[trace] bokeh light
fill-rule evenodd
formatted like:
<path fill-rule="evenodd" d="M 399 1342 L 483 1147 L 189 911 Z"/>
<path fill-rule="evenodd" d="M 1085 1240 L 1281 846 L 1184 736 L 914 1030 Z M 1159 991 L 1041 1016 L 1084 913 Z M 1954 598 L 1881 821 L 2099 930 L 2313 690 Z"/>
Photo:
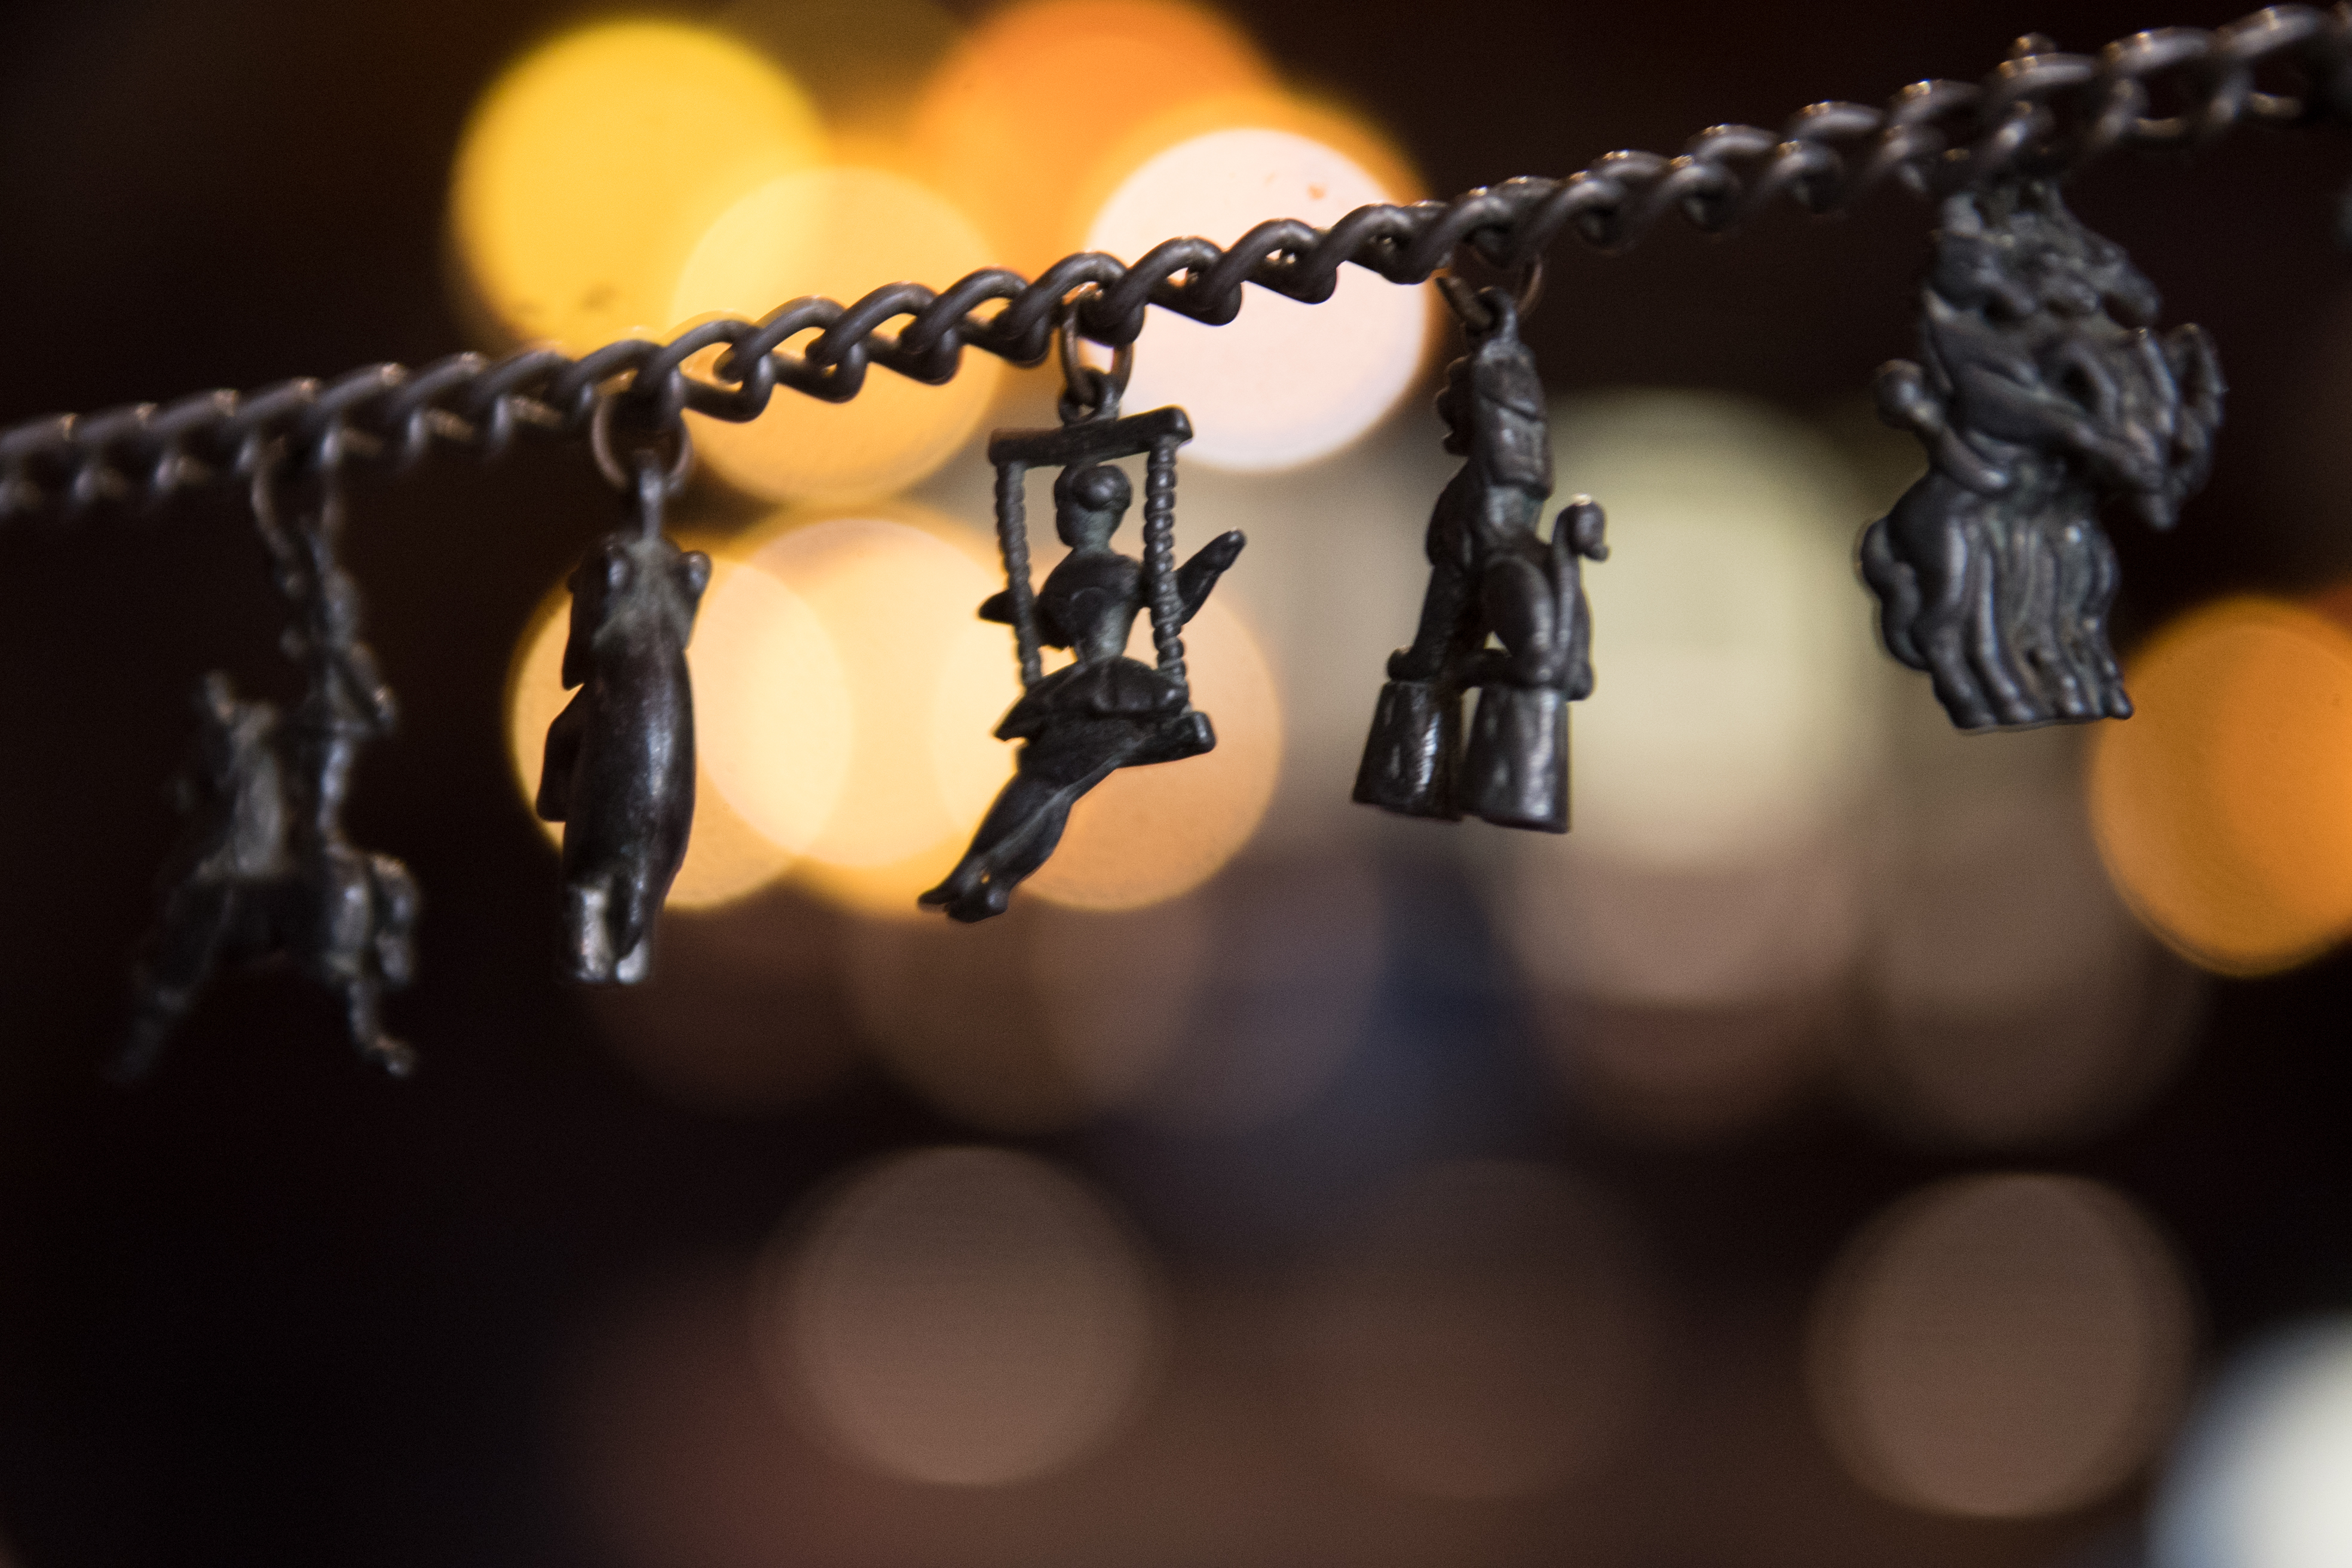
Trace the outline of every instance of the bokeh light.
<path fill-rule="evenodd" d="M 2127 723 L 2099 725 L 2088 773 L 2092 815 L 2101 853 L 2118 889 L 2152 931 L 2197 963 L 2224 973 L 2257 974 L 2292 967 L 2333 945 L 2352 923 L 2352 636 L 2324 616 L 2279 601 L 2239 596 L 2200 608 L 2164 628 L 2128 662 L 2127 678 L 2138 711 Z"/>
<path fill-rule="evenodd" d="M 709 1116 L 761 1117 L 805 1102 L 835 1085 L 860 1058 L 858 1036 L 841 984 L 843 938 L 839 921 L 824 906 L 788 889 L 772 887 L 724 908 L 670 913 L 660 927 L 653 972 L 638 985 L 581 988 L 573 994 L 614 1055 L 663 1100 Z"/>
<path fill-rule="evenodd" d="M 1156 1125 L 1189 1134 L 1231 1134 L 1273 1124 L 1303 1110 L 1338 1079 L 1375 1019 L 1390 936 L 1387 900 L 1371 865 L 1352 856 L 1286 856 L 1243 860 L 1204 890 L 1211 937 L 1184 1035 L 1131 1100 L 1133 1114 Z"/>
<path fill-rule="evenodd" d="M 509 68 L 482 97 L 466 131 L 454 172 L 451 214 L 454 244 L 473 304 L 511 340 L 551 339 L 574 354 L 631 333 L 665 331 L 680 268 L 708 226 L 752 184 L 824 156 L 824 134 L 803 91 L 771 61 L 719 32 L 673 22 L 634 19 L 591 26 L 556 38 Z M 782 303 L 782 297 L 760 300 L 756 311 Z"/>
<path fill-rule="evenodd" d="M 971 1125 L 1002 1133 L 1032 1133 L 1067 1127 L 1134 1100 L 1192 1036 L 1192 1009 L 1210 959 L 1210 909 L 1195 895 L 1139 910 L 1108 913 L 1064 909 L 1038 900 L 1018 900 L 1004 916 L 968 928 L 937 921 L 856 921 L 846 929 L 843 971 L 861 1030 L 892 1074 L 937 1108 Z"/>
<path fill-rule="evenodd" d="M 713 591 L 708 591 L 688 657 L 696 712 L 698 761 L 695 813 L 687 854 L 668 895 L 667 908 L 706 909 L 738 900 L 772 881 L 790 864 L 790 853 L 736 810 L 714 783 L 710 736 L 736 733 L 742 717 L 731 699 L 739 678 L 731 649 L 740 639 L 732 606 L 717 616 L 719 648 L 711 648 Z M 548 728 L 575 694 L 561 685 L 562 659 L 569 631 L 570 593 L 560 582 L 534 612 L 517 645 L 508 678 L 506 708 L 510 760 L 526 810 L 530 810 L 540 784 Z M 721 555 L 713 555 L 713 590 L 728 582 L 737 569 Z M 551 843 L 562 844 L 563 826 L 534 817 Z M 801 678 L 814 685 L 822 681 L 822 670 Z M 806 658 L 809 650 L 794 647 L 793 656 Z M 730 744 L 722 740 L 717 750 L 730 755 Z"/>
<path fill-rule="evenodd" d="M 1583 574 L 1594 621 L 1596 690 L 1571 713 L 1572 832 L 1559 839 L 1519 835 L 1488 884 L 1497 922 L 1538 998 L 1538 1017 L 1575 1099 L 1621 1127 L 1677 1141 L 1727 1134 L 1785 1107 L 1824 1063 L 1870 914 L 1869 846 L 1854 814 L 1875 781 L 1883 681 L 1851 563 L 1851 542 L 1862 508 L 1850 470 L 1816 432 L 1760 405 L 1708 394 L 1612 394 L 1557 404 L 1551 427 L 1559 491 L 1593 493 L 1607 509 L 1612 554 Z"/>
<path fill-rule="evenodd" d="M 2103 1498 L 2135 1471 L 2166 1434 L 2188 1375 L 2192 1325 L 2187 1286 L 2167 1244 L 2128 1198 L 2095 1182 L 2052 1175 L 2002 1174 L 1950 1179 L 1900 1201 L 1850 1242 L 1815 1306 L 1811 1331 L 1812 1388 L 1821 1422 L 1855 1478 L 1892 1499 L 1921 1509 L 1974 1517 L 2024 1518 L 2069 1510 Z"/>
<path fill-rule="evenodd" d="M 1147 1265 L 1104 1200 L 1071 1175 L 1033 1156 L 984 1148 L 934 1148 L 892 1157 L 844 1184 L 800 1237 L 779 1250 L 762 1333 L 792 1397 L 812 1409 L 845 1449 L 885 1472 L 941 1485 L 1000 1486 L 1066 1468 L 1112 1435 L 1135 1405 L 1157 1362 L 1159 1313 Z"/>
<path fill-rule="evenodd" d="M 1354 1462 L 1393 1488 L 1446 1499 L 1498 1499 L 1554 1489 L 1594 1463 L 1638 1415 L 1648 1378 L 1650 1293 L 1626 1221 L 1604 1194 L 1559 1172 L 1526 1163 L 1473 1162 L 1423 1167 L 1389 1192 L 1318 1279 L 1306 1303 L 1306 1331 L 1327 1431 Z"/>
<path fill-rule="evenodd" d="M 1613 554 L 1584 574 L 1595 626 L 1596 691 L 1575 709 L 1574 843 L 1621 859 L 1665 868 L 1751 864 L 1842 827 L 1843 813 L 1870 783 L 1882 658 L 1867 638 L 1867 601 L 1853 575 L 1852 542 L 1862 510 L 1849 470 L 1817 434 L 1760 405 L 1711 394 L 1625 393 L 1562 403 L 1551 428 L 1560 492 L 1590 492 L 1606 507 Z"/>
<path fill-rule="evenodd" d="M 2179 1060 L 2199 1014 L 2197 973 L 2145 935 L 2108 885 L 2095 849 L 2074 767 L 2080 731 L 2054 729 L 2018 740 L 2007 754 L 2050 753 L 2046 778 L 1987 779 L 1911 800 L 1900 835 L 1892 835 L 1865 965 L 1873 1003 L 1867 1047 L 1852 1054 L 1867 1105 L 1882 1121 L 1917 1142 L 2000 1148 L 2082 1137 L 2112 1125 L 2138 1104 Z M 1953 734 L 1954 750 L 1973 743 Z"/>
<path fill-rule="evenodd" d="M 801 295 L 825 295 L 847 304 L 882 284 L 913 280 L 941 289 L 993 260 L 973 225 L 944 197 L 903 175 L 877 168 L 827 167 L 784 174 L 749 190 L 709 226 L 679 272 L 667 314 L 679 322 L 723 312 L 756 318 Z M 885 495 L 920 479 L 963 445 L 993 395 L 1003 367 L 992 355 L 968 352 L 955 378 L 940 387 L 918 384 L 887 370 L 871 369 L 858 395 L 844 404 L 828 404 L 783 387 L 774 395 L 765 414 L 746 425 L 691 416 L 698 448 L 715 471 L 742 490 L 762 499 L 853 501 Z"/>
<path fill-rule="evenodd" d="M 1199 99 L 1271 86 L 1271 74 L 1252 46 L 1233 28 L 1199 7 L 1160 0 L 1046 0 L 1001 10 L 968 36 L 927 82 L 908 134 L 914 154 L 937 188 L 955 193 L 988 233 L 998 261 L 1031 277 L 1084 242 L 1091 209 L 1078 206 L 1100 179 L 1088 156 L 1117 156 L 1133 130 Z M 1084 136 L 1073 137 L 1071 91 L 1084 96 Z"/>
<path fill-rule="evenodd" d="M 1180 895 L 1209 879 L 1250 839 L 1274 795 L 1282 762 L 1282 714 L 1274 678 L 1249 628 L 1233 608 L 1212 598 L 1184 629 L 1185 659 L 1194 706 L 1210 715 L 1218 741 L 1213 752 L 1181 762 L 1119 770 L 1076 803 L 1055 857 L 1024 885 L 1036 898 L 1078 908 L 1107 910 L 1137 908 Z M 1154 658 L 1148 616 L 1138 617 L 1129 655 L 1149 663 Z M 967 781 L 982 776 L 975 767 L 957 773 Z"/>
<path fill-rule="evenodd" d="M 2273 1335 L 2236 1359 L 2206 1395 L 2174 1457 L 2152 1512 L 2149 1568 L 2335 1568 L 2352 1560 L 2352 1321 L 2338 1317 L 2304 1324 Z"/>
<path fill-rule="evenodd" d="M 1331 298 L 1313 306 L 1251 287 L 1234 321 L 1216 328 L 1163 310 L 1153 310 L 1138 342 L 1129 406 L 1177 403 L 1188 408 L 1197 435 L 1186 456 L 1212 467 L 1251 472 L 1293 467 L 1339 450 L 1380 421 L 1415 381 L 1427 341 L 1431 310 L 1425 291 L 1397 287 L 1361 268 L 1343 267 Z M 1286 216 L 1325 226 L 1360 205 L 1402 198 L 1360 163 L 1334 147 L 1291 130 L 1244 124 L 1195 136 L 1151 157 L 1119 184 L 1090 225 L 1086 246 L 1131 260 L 1171 236 L 1198 235 L 1227 246 L 1268 216 Z"/>
<path fill-rule="evenodd" d="M 1019 689 L 1010 658 L 992 662 L 995 682 L 950 688 L 942 675 L 970 645 L 977 605 L 1002 585 L 987 565 L 987 541 L 947 521 L 899 507 L 896 517 L 845 517 L 789 525 L 744 547 L 744 563 L 768 583 L 758 593 L 805 607 L 811 634 L 774 637 L 741 701 L 747 749 L 740 769 L 712 754 L 713 779 L 750 822 L 803 855 L 795 872 L 825 895 L 866 911 L 913 918 L 915 895 L 950 866 L 980 814 L 961 803 L 986 798 L 1010 770 L 1010 749 L 964 753 L 969 765 L 991 770 L 977 779 L 942 779 L 932 737 L 943 725 L 991 731 Z M 821 644 L 834 652 L 843 700 L 838 713 L 814 700 L 830 677 L 819 664 L 803 662 L 803 650 Z M 797 696 L 808 708 L 805 723 L 783 704 Z M 943 691 L 962 705 L 941 712 Z"/>

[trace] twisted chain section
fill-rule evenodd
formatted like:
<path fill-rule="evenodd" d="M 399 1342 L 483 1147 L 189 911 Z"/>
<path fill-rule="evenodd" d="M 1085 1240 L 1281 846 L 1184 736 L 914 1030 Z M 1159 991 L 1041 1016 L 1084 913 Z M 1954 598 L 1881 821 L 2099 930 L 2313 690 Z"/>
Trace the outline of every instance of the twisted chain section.
<path fill-rule="evenodd" d="M 847 306 L 818 296 L 794 300 L 758 321 L 722 317 L 664 342 L 624 339 L 575 359 L 550 348 L 527 348 L 495 360 L 463 353 L 415 369 L 383 363 L 341 376 L 31 421 L 0 431 L 0 518 L 116 500 L 154 505 L 184 488 L 252 471 L 277 443 L 326 468 L 354 457 L 396 473 L 413 468 L 437 441 L 499 457 L 523 427 L 574 437 L 586 433 L 601 391 L 618 389 L 634 422 L 661 428 L 688 409 L 738 423 L 757 417 L 779 386 L 835 403 L 856 396 L 872 364 L 932 385 L 952 379 L 967 346 L 1025 365 L 1044 360 L 1066 310 L 1086 338 L 1111 346 L 1133 342 L 1152 304 L 1216 326 L 1236 318 L 1246 282 L 1310 304 L 1329 300 L 1344 262 L 1401 285 L 1425 282 L 1465 247 L 1500 268 L 1526 268 L 1565 232 L 1603 252 L 1629 249 L 1672 212 L 1706 234 L 1725 233 L 1785 197 L 1815 215 L 1850 207 L 1891 181 L 1925 198 L 2010 176 L 2054 176 L 2077 171 L 2114 150 L 2198 147 L 2242 122 L 2289 127 L 2352 120 L 2352 0 L 2327 10 L 2286 4 L 2214 29 L 2168 28 L 2138 33 L 2084 56 L 2029 37 L 1982 83 L 1924 80 L 1901 89 L 1884 109 L 1830 101 L 1800 109 L 1779 132 L 1740 124 L 1704 129 L 1675 156 L 1613 151 L 1564 179 L 1518 178 L 1442 202 L 1362 206 L 1324 230 L 1287 218 L 1260 224 L 1225 249 L 1198 237 L 1168 239 L 1129 266 L 1099 252 L 1068 256 L 1032 282 L 1004 268 L 977 271 L 940 291 L 910 281 L 879 288 Z"/>

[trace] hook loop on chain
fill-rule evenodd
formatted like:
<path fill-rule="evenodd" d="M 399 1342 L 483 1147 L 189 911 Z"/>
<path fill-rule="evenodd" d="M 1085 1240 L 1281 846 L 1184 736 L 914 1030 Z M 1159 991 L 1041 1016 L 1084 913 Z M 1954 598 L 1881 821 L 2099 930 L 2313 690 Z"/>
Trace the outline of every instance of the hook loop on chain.
<path fill-rule="evenodd" d="M 1130 375 L 1135 353 L 1132 342 L 1116 346 L 1108 371 L 1086 364 L 1081 358 L 1077 315 L 1085 300 L 1102 292 L 1097 285 L 1088 282 L 1066 299 L 1057 315 L 1056 334 L 1065 390 L 1057 406 L 1064 425 L 1116 418 Z"/>
<path fill-rule="evenodd" d="M 627 438 L 625 458 L 616 441 L 616 406 L 626 394 L 608 391 L 597 395 L 588 429 L 591 454 L 605 480 L 622 492 L 648 497 L 647 484 L 657 487 L 657 499 L 667 500 L 682 490 L 693 466 L 693 442 L 681 418 L 674 417 L 649 430 L 631 429 L 624 433 Z M 666 458 L 661 455 L 665 444 L 675 448 Z"/>
<path fill-rule="evenodd" d="M 1456 318 L 1472 337 L 1482 337 L 1495 330 L 1499 321 L 1498 313 L 1485 297 L 1491 289 L 1475 288 L 1454 269 L 1433 274 L 1432 280 Z M 1524 322 L 1542 299 L 1544 278 L 1543 261 L 1538 254 L 1519 268 L 1511 305 L 1517 320 Z"/>

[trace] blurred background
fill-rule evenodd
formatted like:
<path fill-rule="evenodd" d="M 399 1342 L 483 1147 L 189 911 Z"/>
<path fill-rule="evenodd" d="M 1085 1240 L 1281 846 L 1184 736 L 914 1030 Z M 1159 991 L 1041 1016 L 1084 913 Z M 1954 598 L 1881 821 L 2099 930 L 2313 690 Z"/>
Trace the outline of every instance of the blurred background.
<path fill-rule="evenodd" d="M 1589 571 L 1600 691 L 1576 710 L 1572 836 L 1391 820 L 1346 801 L 1385 654 L 1412 629 L 1428 507 L 1451 470 L 1429 403 L 1449 334 L 1426 296 L 1355 272 L 1313 310 L 1255 291 L 1226 329 L 1154 316 L 1128 405 L 1187 405 L 1179 548 L 1238 526 L 1252 542 L 1187 638 L 1217 752 L 1103 785 L 1008 918 L 971 929 L 914 915 L 1009 767 L 989 731 L 1014 688 L 1006 634 L 971 616 L 994 587 L 984 431 L 1050 419 L 1054 379 L 974 355 L 944 389 L 877 374 L 842 407 L 784 395 L 751 426 L 696 426 L 704 465 L 673 523 L 719 563 L 693 647 L 704 768 L 695 841 L 641 990 L 585 993 L 556 983 L 554 845 L 525 806 L 557 688 L 563 575 L 617 511 L 583 453 L 545 444 L 353 486 L 350 550 L 404 729 L 363 758 L 349 826 L 423 882 L 422 978 L 392 1009 L 425 1067 L 394 1085 L 353 1060 L 327 997 L 285 974 L 224 977 L 145 1088 L 103 1083 L 202 670 L 288 697 L 274 595 L 233 494 L 1 536 L 0 1542 L 15 1568 L 272 1563 L 664 1568 L 1489 1564 L 2320 1568 L 2352 1561 L 2352 1084 L 2344 1025 L 2352 988 L 2352 506 L 2338 466 L 2352 405 L 2352 293 L 2328 226 L 2348 163 L 2335 135 L 2246 132 L 2197 158 L 2100 166 L 2071 200 L 2217 339 L 2234 385 L 2217 478 L 2170 537 L 2118 525 L 2133 721 L 1967 739 L 1875 645 L 1852 543 L 1920 466 L 1865 400 L 1874 367 L 1909 352 L 1928 213 L 1895 193 L 1828 222 L 1780 212 L 1720 243 L 1668 225 L 1628 258 L 1561 248 L 1529 331 L 1551 391 L 1559 480 L 1608 506 L 1614 556 Z M 2144 26 L 2228 20 L 2123 0 L 1690 8 L 1078 0 L 777 0 L 621 13 L 551 1 L 323 7 L 271 0 L 16 0 L 0 23 L 0 421 L 550 338 L 573 350 L 721 312 L 1198 234 L 1454 191 L 1941 75 L 1977 77 L 2028 28 L 2083 48 Z"/>

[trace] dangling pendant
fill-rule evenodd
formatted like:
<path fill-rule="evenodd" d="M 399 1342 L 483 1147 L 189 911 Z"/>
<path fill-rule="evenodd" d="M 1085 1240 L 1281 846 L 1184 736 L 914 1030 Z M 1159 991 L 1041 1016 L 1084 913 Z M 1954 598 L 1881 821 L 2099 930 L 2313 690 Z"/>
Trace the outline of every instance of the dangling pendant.
<path fill-rule="evenodd" d="M 1391 656 L 1354 789 L 1354 800 L 1405 815 L 1456 821 L 1466 813 L 1502 826 L 1565 833 L 1569 816 L 1566 703 L 1591 694 L 1590 614 L 1581 582 L 1581 563 L 1606 559 L 1603 511 L 1588 498 L 1577 496 L 1559 516 L 1549 543 L 1536 531 L 1553 479 L 1542 383 L 1517 327 L 1534 293 L 1533 274 L 1519 300 L 1492 288 L 1472 294 L 1452 279 L 1440 279 L 1462 325 L 1469 353 L 1451 366 L 1437 408 L 1447 427 L 1445 449 L 1466 459 L 1436 501 L 1426 541 L 1433 571 L 1414 642 Z M 1466 747 L 1462 736 L 1462 697 L 1473 687 L 1480 693 Z"/>
<path fill-rule="evenodd" d="M 2118 579 L 2116 554 L 2097 519 L 2102 504 L 2117 500 L 2153 528 L 2168 529 L 2207 478 L 2225 389 L 2210 337 L 2191 324 L 2156 333 L 2158 293 L 2117 246 L 2085 228 L 2065 208 L 2053 184 L 2028 179 L 1955 195 L 1944 202 L 1932 268 L 1923 288 L 1922 363 L 1895 360 L 1879 371 L 1875 388 L 1882 419 L 1918 436 L 1931 467 L 1862 538 L 1861 573 L 1880 602 L 1882 636 L 1894 658 L 1932 676 L 1935 693 L 1960 729 L 2014 728 L 2131 715 L 2105 626 Z"/>
<path fill-rule="evenodd" d="M 591 437 L 600 468 L 627 495 L 631 523 L 602 539 L 571 575 L 571 626 L 562 668 L 562 685 L 578 692 L 549 728 L 535 810 L 543 820 L 563 824 L 563 973 L 580 982 L 635 984 L 648 973 L 651 928 L 685 857 L 694 812 L 696 767 L 691 689 L 685 653 L 711 566 L 707 554 L 681 550 L 662 534 L 666 501 L 682 487 L 692 456 L 683 425 L 671 427 L 677 456 L 666 464 L 650 446 L 631 452 L 626 466 L 612 452 L 613 401 L 599 403 Z"/>
<path fill-rule="evenodd" d="M 134 970 L 131 1026 L 116 1071 L 124 1079 L 143 1076 L 219 963 L 284 958 L 340 996 L 352 1045 L 396 1077 L 414 1068 L 414 1051 L 382 1029 L 381 997 L 411 979 L 418 891 L 400 861 L 351 846 L 340 822 L 359 747 L 394 727 L 396 705 L 360 634 L 359 590 L 337 560 L 342 498 L 331 469 L 310 477 L 319 494 L 288 523 L 281 520 L 279 458 L 263 458 L 252 484 L 255 521 L 294 617 L 280 645 L 305 675 L 305 695 L 289 720 L 269 702 L 239 698 L 226 673 L 207 674 L 195 694 L 200 736 L 178 785 L 182 810 L 190 818 L 163 877 L 158 917 Z"/>
<path fill-rule="evenodd" d="M 1238 530 L 1217 537 L 1180 568 L 1174 564 L 1173 520 L 1176 451 L 1192 434 L 1185 411 L 1174 405 L 1121 418 L 1118 405 L 1131 363 L 1131 348 L 1122 346 L 1109 374 L 1079 363 L 1074 319 L 1084 292 L 1066 304 L 1059 335 L 1066 386 L 1059 429 L 996 431 L 988 450 L 997 472 L 996 521 L 1009 585 L 980 606 L 980 617 L 1013 626 L 1024 692 L 994 731 L 1000 739 L 1021 742 L 1014 777 L 1003 786 L 958 866 L 919 901 L 968 923 L 1003 913 L 1014 887 L 1043 866 L 1059 842 L 1074 803 L 1118 769 L 1199 756 L 1216 743 L 1208 716 L 1192 708 L 1181 633 L 1245 544 Z M 1070 552 L 1033 591 L 1028 557 L 1024 480 L 1033 467 L 1060 468 L 1054 489 L 1056 530 Z M 1133 499 L 1130 480 L 1112 461 L 1146 456 L 1142 562 L 1114 551 L 1110 542 Z M 1125 657 L 1134 621 L 1148 610 L 1154 635 L 1156 668 Z M 1049 674 L 1043 671 L 1041 647 L 1070 648 L 1075 661 Z"/>

